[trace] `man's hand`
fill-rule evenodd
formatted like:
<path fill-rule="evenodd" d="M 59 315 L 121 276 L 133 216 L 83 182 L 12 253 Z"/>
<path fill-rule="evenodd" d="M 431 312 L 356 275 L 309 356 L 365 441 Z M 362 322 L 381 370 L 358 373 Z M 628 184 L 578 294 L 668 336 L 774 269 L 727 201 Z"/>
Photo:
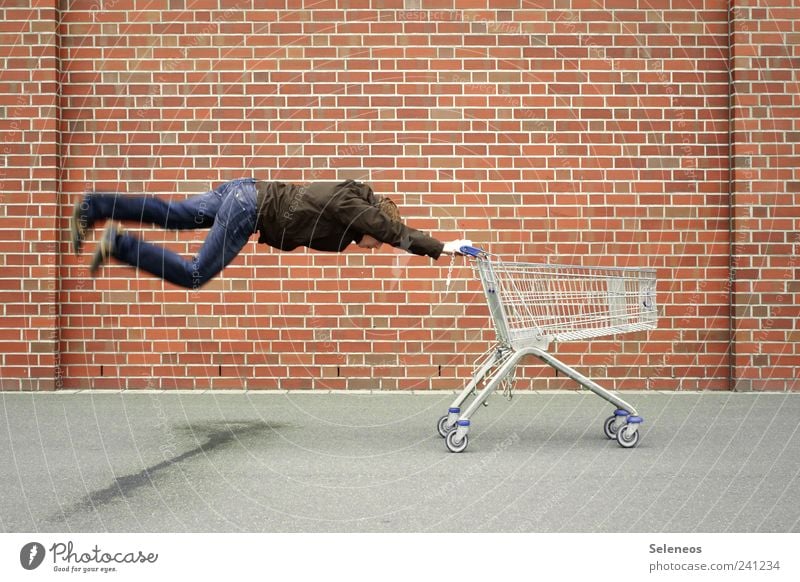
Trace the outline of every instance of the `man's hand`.
<path fill-rule="evenodd" d="M 460 251 L 461 246 L 472 246 L 472 241 L 468 240 L 456 240 L 444 244 L 442 254 L 451 255 L 464 255 Z"/>

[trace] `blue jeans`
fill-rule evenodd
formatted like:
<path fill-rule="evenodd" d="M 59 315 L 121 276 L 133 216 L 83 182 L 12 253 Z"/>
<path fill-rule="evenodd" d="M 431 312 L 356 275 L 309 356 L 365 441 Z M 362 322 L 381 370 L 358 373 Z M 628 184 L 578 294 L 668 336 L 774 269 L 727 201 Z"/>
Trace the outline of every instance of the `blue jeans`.
<path fill-rule="evenodd" d="M 168 249 L 145 242 L 127 233 L 120 234 L 115 241 L 113 256 L 117 259 L 182 287 L 197 289 L 217 275 L 235 258 L 255 231 L 257 208 L 255 179 L 245 178 L 224 183 L 214 190 L 179 202 L 169 202 L 153 197 L 118 194 L 90 193 L 86 195 L 84 208 L 90 227 L 96 220 L 109 219 L 148 223 L 168 229 L 190 229 L 211 228 L 198 254 L 189 261 Z"/>

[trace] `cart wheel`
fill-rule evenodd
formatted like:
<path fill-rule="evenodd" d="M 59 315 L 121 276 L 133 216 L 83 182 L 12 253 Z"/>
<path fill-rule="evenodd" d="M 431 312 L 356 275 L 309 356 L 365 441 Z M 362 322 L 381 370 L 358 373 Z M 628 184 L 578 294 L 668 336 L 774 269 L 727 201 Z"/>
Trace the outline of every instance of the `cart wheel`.
<path fill-rule="evenodd" d="M 630 426 L 628 425 L 624 425 L 616 432 L 616 439 L 619 445 L 625 448 L 634 448 L 638 443 L 640 435 L 638 430 L 633 431 L 629 430 Z"/>
<path fill-rule="evenodd" d="M 453 430 L 454 431 L 449 432 L 445 438 L 445 442 L 447 447 L 450 452 L 458 453 L 462 452 L 467 448 L 468 442 L 468 435 L 464 435 L 462 440 L 456 441 L 455 436 L 456 438 L 457 431 Z"/>
<path fill-rule="evenodd" d="M 444 439 L 451 431 L 455 430 L 456 426 L 455 424 L 449 427 L 446 425 L 449 415 L 443 415 L 439 420 L 437 424 L 437 428 L 439 435 Z"/>
<path fill-rule="evenodd" d="M 603 429 L 605 434 L 607 438 L 613 440 L 617 438 L 616 416 L 611 416 L 604 421 Z"/>

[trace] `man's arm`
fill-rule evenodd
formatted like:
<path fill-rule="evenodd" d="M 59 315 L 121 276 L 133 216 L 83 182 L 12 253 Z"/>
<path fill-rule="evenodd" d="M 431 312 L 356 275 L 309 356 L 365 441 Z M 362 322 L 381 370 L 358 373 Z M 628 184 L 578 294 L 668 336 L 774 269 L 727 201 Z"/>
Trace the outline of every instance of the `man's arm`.
<path fill-rule="evenodd" d="M 370 235 L 382 242 L 418 255 L 427 256 L 438 259 L 444 248 L 444 243 L 420 231 L 407 226 L 401 222 L 393 221 L 376 207 L 359 197 L 348 193 L 342 196 L 336 209 L 339 218 L 347 227 L 359 232 Z"/>

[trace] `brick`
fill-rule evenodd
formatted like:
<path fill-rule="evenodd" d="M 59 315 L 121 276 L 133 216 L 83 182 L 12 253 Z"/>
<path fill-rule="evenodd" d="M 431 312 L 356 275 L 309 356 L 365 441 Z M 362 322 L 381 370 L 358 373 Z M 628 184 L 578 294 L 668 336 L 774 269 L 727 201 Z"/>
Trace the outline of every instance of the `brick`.
<path fill-rule="evenodd" d="M 76 196 L 87 186 L 163 194 L 204 192 L 211 185 L 265 167 L 264 178 L 285 180 L 354 178 L 380 183 L 382 192 L 396 192 L 410 224 L 445 237 L 456 231 L 509 256 L 585 263 L 605 256 L 610 264 L 659 266 L 661 318 L 658 331 L 614 342 L 592 342 L 600 359 L 618 351 L 608 384 L 621 390 L 645 386 L 635 367 L 638 355 L 674 362 L 647 368 L 650 389 L 727 389 L 727 364 L 717 358 L 727 350 L 728 217 L 726 12 L 683 0 L 652 20 L 618 2 L 577 1 L 564 13 L 548 0 L 521 11 L 521 2 L 448 2 L 397 3 L 397 20 L 353 21 L 331 1 L 287 17 L 282 4 L 263 10 L 239 10 L 233 19 L 210 23 L 195 21 L 182 12 L 147 10 L 127 18 L 123 1 L 91 23 L 87 11 L 61 10 L 61 87 L 55 84 L 54 12 L 0 25 L 0 35 L 9 37 L 0 101 L 0 126 L 17 140 L 4 142 L 0 168 L 3 190 L 20 203 L 0 205 L 2 315 L 3 374 L 19 374 L 11 389 L 51 388 L 56 352 L 64 368 L 63 386 L 124 387 L 282 388 L 347 389 L 349 378 L 335 374 L 335 366 L 357 371 L 356 385 L 379 389 L 433 389 L 455 386 L 491 340 L 485 304 L 469 269 L 455 270 L 451 297 L 442 296 L 445 263 L 390 253 L 281 253 L 251 246 L 208 291 L 191 296 L 120 266 L 105 269 L 101 279 L 88 281 L 84 264 L 72 261 L 66 236 L 68 204 L 59 204 L 57 188 Z M 791 285 L 796 198 L 775 198 L 796 191 L 797 125 L 789 70 L 798 58 L 787 48 L 795 31 L 770 18 L 794 14 L 789 8 L 745 7 L 739 12 L 765 26 L 734 22 L 733 48 L 737 100 L 733 116 L 734 224 L 746 238 L 736 242 L 735 380 L 752 389 L 786 389 L 790 380 L 764 379 L 765 370 L 796 378 L 795 298 L 780 301 Z M 146 227 L 144 237 L 190 255 L 201 233 L 168 234 Z M 538 367 L 524 367 L 545 389 L 573 386 Z M 430 357 L 453 358 L 467 358 L 431 381 Z M 60 89 L 63 123 L 59 158 L 55 97 Z M 398 355 L 425 360 L 410 368 L 380 359 Z M 60 320 L 55 296 L 46 286 L 60 278 Z M 653 334 L 680 330 L 681 341 Z M 193 8 L 222 10 L 201 0 Z M 264 373 L 248 379 L 247 366 Z M 57 276 L 48 272 L 62 257 Z"/>

